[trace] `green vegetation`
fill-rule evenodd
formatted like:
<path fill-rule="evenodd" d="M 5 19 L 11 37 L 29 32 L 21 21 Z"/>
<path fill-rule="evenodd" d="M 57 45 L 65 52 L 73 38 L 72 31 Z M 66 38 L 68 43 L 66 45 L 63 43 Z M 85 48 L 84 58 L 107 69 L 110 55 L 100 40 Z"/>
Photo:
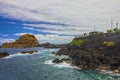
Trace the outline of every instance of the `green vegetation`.
<path fill-rule="evenodd" d="M 109 47 L 116 45 L 115 44 L 115 42 L 111 41 L 104 41 L 104 44 Z"/>
<path fill-rule="evenodd" d="M 88 36 L 88 34 L 86 33 L 82 34 L 85 36 Z"/>
<path fill-rule="evenodd" d="M 103 32 L 95 31 L 94 32 L 90 32 L 89 35 L 99 34 L 103 34 Z"/>
<path fill-rule="evenodd" d="M 116 28 L 113 29 L 115 33 L 120 33 L 120 29 Z"/>
<path fill-rule="evenodd" d="M 116 28 L 112 29 L 106 31 L 109 33 L 120 33 L 120 29 Z"/>
<path fill-rule="evenodd" d="M 78 40 L 74 40 L 69 44 L 72 46 L 81 46 L 84 42 L 84 40 L 80 39 Z"/>
<path fill-rule="evenodd" d="M 115 32 L 111 29 L 106 31 L 108 32 L 106 33 L 111 33 Z"/>

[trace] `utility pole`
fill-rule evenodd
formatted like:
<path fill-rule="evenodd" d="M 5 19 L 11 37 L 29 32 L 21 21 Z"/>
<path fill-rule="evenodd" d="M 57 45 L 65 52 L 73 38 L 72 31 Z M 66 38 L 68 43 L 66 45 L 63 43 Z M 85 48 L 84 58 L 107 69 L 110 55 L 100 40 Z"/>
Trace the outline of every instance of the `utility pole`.
<path fill-rule="evenodd" d="M 113 29 L 113 19 L 111 19 L 111 29 Z"/>
<path fill-rule="evenodd" d="M 94 24 L 94 33 L 96 30 L 96 26 Z"/>
<path fill-rule="evenodd" d="M 118 29 L 118 21 L 116 24 L 116 28 Z"/>

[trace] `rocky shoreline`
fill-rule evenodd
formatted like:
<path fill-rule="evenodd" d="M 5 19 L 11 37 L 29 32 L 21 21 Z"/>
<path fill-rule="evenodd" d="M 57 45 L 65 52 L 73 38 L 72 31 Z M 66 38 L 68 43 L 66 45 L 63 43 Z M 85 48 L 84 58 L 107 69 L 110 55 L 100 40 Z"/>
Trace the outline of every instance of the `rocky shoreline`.
<path fill-rule="evenodd" d="M 66 55 L 70 57 L 71 59 L 71 65 L 76 66 L 83 69 L 92 69 L 107 70 L 105 71 L 109 70 L 113 72 L 114 73 L 120 73 L 120 61 L 119 63 L 120 59 L 120 33 L 93 33 L 93 32 L 90 34 L 85 36 L 79 37 L 74 38 L 72 42 L 67 45 L 61 48 L 56 54 L 57 55 Z M 56 59 L 56 61 L 57 61 L 59 62 L 60 61 Z"/>
<path fill-rule="evenodd" d="M 10 55 L 6 52 L 0 52 L 0 58 L 6 57 Z"/>

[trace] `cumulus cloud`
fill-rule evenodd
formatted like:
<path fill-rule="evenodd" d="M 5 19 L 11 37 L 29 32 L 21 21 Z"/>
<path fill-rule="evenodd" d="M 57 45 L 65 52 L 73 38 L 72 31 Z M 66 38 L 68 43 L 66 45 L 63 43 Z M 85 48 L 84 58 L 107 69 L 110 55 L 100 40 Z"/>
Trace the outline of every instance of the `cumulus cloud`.
<path fill-rule="evenodd" d="M 40 24 L 24 24 L 22 25 L 27 26 L 22 28 L 36 31 L 48 33 L 62 35 L 78 35 L 86 31 L 87 32 L 91 31 L 90 30 L 90 28 L 88 29 L 83 29 L 82 27 L 74 26 L 75 27 L 71 26 L 68 26 L 56 25 Z"/>
<path fill-rule="evenodd" d="M 40 44 L 43 43 L 47 43 L 48 42 L 54 44 L 63 44 L 68 43 L 75 37 L 73 36 L 65 36 L 53 35 L 49 35 L 51 34 L 47 35 L 38 34 L 36 35 L 35 35 L 38 40 Z"/>
<path fill-rule="evenodd" d="M 24 29 L 27 29 L 50 34 L 62 35 L 77 35 L 81 34 L 85 32 L 89 32 L 94 30 L 93 27 L 96 26 L 96 30 L 105 31 L 110 28 L 110 24 L 111 18 L 113 18 L 114 28 L 116 22 L 120 22 L 120 7 L 119 9 L 120 1 L 118 0 L 49 0 L 51 1 L 45 0 L 5 0 L 0 0 L 0 16 L 3 16 L 8 18 L 12 18 L 25 21 L 36 22 L 47 22 L 53 24 L 51 25 L 46 23 L 42 24 L 40 23 L 36 24 L 32 24 L 24 23 L 23 26 Z M 58 36 L 60 37 L 65 39 L 66 38 L 62 36 Z M 50 36 L 49 36 L 49 38 L 54 38 Z M 44 37 L 46 37 L 47 36 L 42 35 Z M 45 39 L 48 40 L 48 35 L 47 38 Z M 64 26 L 66 25 L 70 25 L 68 26 Z M 64 24 L 66 24 L 65 25 L 61 25 Z M 66 36 L 69 37 L 71 36 Z"/>
<path fill-rule="evenodd" d="M 25 32 L 27 33 L 16 33 L 13 35 L 20 36 L 26 34 L 31 34 L 33 33 L 29 33 Z"/>
<path fill-rule="evenodd" d="M 110 27 L 107 26 L 110 26 L 110 19 L 113 18 L 117 21 L 120 20 L 120 8 L 119 10 L 120 1 L 118 0 L 73 0 L 53 0 L 50 1 L 46 0 L 12 0 L 1 0 L 0 3 L 0 13 L 7 17 L 14 18 L 22 20 L 35 21 L 45 21 L 52 22 L 63 23 L 67 24 L 80 26 L 84 28 L 85 27 L 81 25 L 91 26 L 95 25 L 100 29 L 104 30 Z M 101 28 L 102 25 L 105 28 Z"/>
<path fill-rule="evenodd" d="M 8 38 L 6 39 L 0 38 L 0 43 L 4 43 L 8 42 L 6 43 L 14 42 L 16 40 Z"/>
<path fill-rule="evenodd" d="M 47 34 L 45 35 L 41 34 L 37 34 L 29 33 L 30 34 L 36 35 L 35 36 L 41 45 L 41 43 L 47 43 L 48 42 L 54 44 L 63 44 L 71 42 L 71 40 L 75 37 L 73 36 L 63 36 L 52 34 Z M 28 34 L 27 32 L 25 33 L 17 33 L 13 35 L 20 36 L 26 34 Z"/>

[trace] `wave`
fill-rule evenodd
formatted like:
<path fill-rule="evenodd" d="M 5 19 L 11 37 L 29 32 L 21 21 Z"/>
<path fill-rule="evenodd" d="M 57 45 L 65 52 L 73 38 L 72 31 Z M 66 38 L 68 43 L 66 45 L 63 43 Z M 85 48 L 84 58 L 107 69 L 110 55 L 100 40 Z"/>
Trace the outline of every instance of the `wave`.
<path fill-rule="evenodd" d="M 13 58 L 14 57 L 21 56 L 32 55 L 28 53 L 24 54 L 18 53 L 17 54 L 13 54 L 3 58 L 4 59 Z"/>
<path fill-rule="evenodd" d="M 55 63 L 52 63 L 52 60 L 47 60 L 46 62 L 45 60 L 45 64 L 48 64 L 51 65 Z"/>
<path fill-rule="evenodd" d="M 101 73 L 105 73 L 109 74 L 113 76 L 120 76 L 120 73 L 114 73 L 113 71 L 107 70 L 101 70 L 100 69 Z"/>
<path fill-rule="evenodd" d="M 65 62 L 63 62 L 58 64 L 51 62 L 54 60 L 49 60 L 45 61 L 45 64 L 52 65 L 55 67 L 60 68 L 70 68 L 81 69 L 75 66 L 72 66 L 72 65 Z"/>
<path fill-rule="evenodd" d="M 19 53 L 10 55 L 6 57 L 5 57 L 2 59 L 7 59 L 20 56 L 24 56 L 33 55 L 41 52 L 35 52 L 32 54 L 27 53 L 23 54 Z"/>
<path fill-rule="evenodd" d="M 38 52 L 35 52 L 32 54 L 27 53 L 23 54 L 20 53 L 12 54 L 8 56 L 3 58 L 3 59 L 7 59 L 19 56 L 25 56 L 37 54 L 43 54 L 48 53 L 46 54 L 59 50 L 57 49 L 41 49 L 43 50 L 38 50 Z"/>
<path fill-rule="evenodd" d="M 53 54 L 49 54 L 49 56 L 50 56 L 61 59 L 66 58 L 71 58 L 69 56 L 65 55 L 61 55 L 61 56 Z"/>

